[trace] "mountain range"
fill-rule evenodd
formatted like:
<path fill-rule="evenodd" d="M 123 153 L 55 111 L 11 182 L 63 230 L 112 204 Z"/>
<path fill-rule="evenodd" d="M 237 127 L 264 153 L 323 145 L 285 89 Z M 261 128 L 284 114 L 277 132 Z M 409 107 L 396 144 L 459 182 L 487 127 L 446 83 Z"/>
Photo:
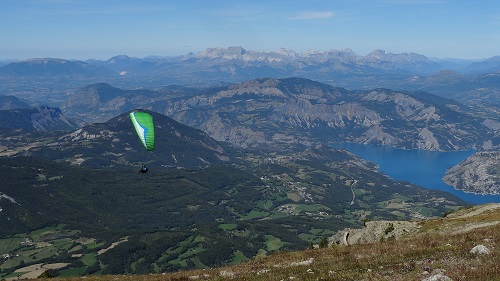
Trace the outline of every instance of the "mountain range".
<path fill-rule="evenodd" d="M 60 103 L 62 110 L 71 116 L 90 122 L 102 122 L 125 111 L 141 107 L 161 112 L 186 125 L 200 129 L 219 141 L 225 141 L 241 147 L 277 143 L 351 142 L 390 145 L 403 148 L 416 148 L 430 150 L 494 149 L 499 146 L 495 126 L 498 120 L 474 116 L 468 112 L 468 108 L 450 99 L 442 98 L 425 92 L 415 91 L 396 91 L 385 89 L 375 89 L 367 91 L 352 91 L 301 78 L 289 78 L 287 79 L 265 79 L 251 80 L 233 85 L 206 89 L 197 89 L 181 87 L 156 90 L 124 90 L 105 84 L 94 84 L 76 90 L 68 94 Z"/>
<path fill-rule="evenodd" d="M 99 123 L 135 108 L 144 108 L 165 114 L 184 124 L 204 131 L 217 140 L 227 142 L 240 147 L 253 147 L 292 144 L 313 145 L 317 143 L 349 142 L 390 145 L 401 148 L 445 151 L 470 149 L 483 150 L 498 150 L 500 144 L 498 135 L 499 119 L 478 107 L 476 111 L 451 99 L 444 98 L 420 91 L 396 91 L 383 88 L 353 91 L 301 78 L 273 79 L 268 78 L 248 81 L 231 85 L 208 88 L 197 88 L 178 86 L 169 86 L 158 89 L 140 89 L 128 90 L 117 88 L 105 83 L 93 84 L 52 96 L 48 100 L 60 107 L 74 124 Z M 67 125 L 67 120 L 59 118 L 62 114 L 41 114 L 28 110 L 3 111 L 5 127 L 49 129 L 65 129 L 54 125 L 59 123 Z M 6 96 L 3 103 L 5 108 L 11 108 L 13 97 Z M 480 190 L 498 190 L 493 186 L 479 186 Z M 475 174 L 478 170 L 466 167 L 469 173 Z M 459 82 L 463 77 L 450 75 Z M 464 84 L 474 89 L 470 81 Z M 498 107 L 489 107 L 493 113 Z M 495 81 L 492 76 L 484 78 Z M 458 188 L 456 181 L 450 181 Z M 485 174 L 487 180 L 491 174 Z M 489 99 L 493 104 L 495 99 Z M 25 120 L 16 122 L 12 120 Z"/>
<path fill-rule="evenodd" d="M 57 58 L 43 58 L 20 61 L 6 61 L 0 67 L 0 94 L 7 95 L 13 94 L 30 102 L 35 105 L 48 105 L 44 101 L 50 100 L 52 106 L 60 106 L 53 103 L 72 91 L 91 84 L 106 83 L 124 89 L 159 89 L 167 86 L 180 85 L 193 88 L 223 86 L 253 79 L 299 77 L 353 90 L 381 88 L 410 91 L 426 91 L 447 98 L 452 98 L 471 108 L 477 114 L 486 114 L 491 117 L 498 116 L 500 81 L 498 72 L 500 68 L 498 57 L 481 60 L 465 60 L 428 58 L 422 55 L 413 53 L 392 54 L 381 50 L 376 50 L 364 56 L 355 53 L 349 49 L 322 51 L 311 51 L 299 53 L 285 49 L 270 52 L 246 50 L 240 47 L 210 48 L 195 54 L 167 57 L 154 56 L 138 58 L 121 55 L 105 60 L 76 61 Z"/>
<path fill-rule="evenodd" d="M 495 136 L 495 132 L 483 125 L 484 119 L 474 117 L 468 114 L 466 108 L 453 101 L 423 92 L 407 92 L 384 89 L 376 89 L 368 91 L 351 91 L 300 78 L 262 79 L 249 81 L 208 91 L 189 98 L 175 98 L 168 100 L 165 113 L 180 122 L 203 130 L 216 139 L 230 142 L 238 146 L 250 146 L 262 143 L 284 142 L 307 143 L 316 141 L 325 142 L 351 142 L 390 145 L 403 148 L 433 150 L 457 150 L 481 147 Z"/>
<path fill-rule="evenodd" d="M 310 51 L 299 53 L 286 49 L 269 52 L 245 50 L 241 47 L 230 47 L 228 48 L 209 48 L 198 53 L 168 57 L 153 56 L 142 58 L 129 57 L 125 55 L 115 56 L 105 61 L 99 60 L 75 61 L 56 58 L 42 58 L 11 62 L 0 66 L 0 75 L 7 77 L 43 77 L 50 80 L 56 78 L 60 81 L 71 77 L 86 80 L 87 84 L 101 77 L 126 86 L 146 86 L 172 84 L 194 85 L 199 84 L 234 83 L 256 78 L 271 77 L 275 78 L 292 77 L 302 77 L 353 89 L 365 86 L 370 87 L 383 77 L 390 80 L 396 80 L 415 75 L 428 76 L 442 70 L 458 71 L 464 74 L 478 74 L 493 73 L 500 70 L 500 63 L 497 56 L 481 61 L 468 61 L 469 66 L 456 66 L 445 59 L 430 59 L 423 55 L 412 53 L 392 54 L 378 49 L 364 56 L 359 55 L 348 49 L 321 51 Z"/>
<path fill-rule="evenodd" d="M 109 60 L 72 61 L 60 59 L 36 59 L 20 62 L 5 62 L 0 68 L 0 172 L 2 179 L 0 194 L 0 279 L 20 276 L 13 272 L 27 265 L 60 264 L 60 275 L 157 273 L 192 268 L 205 268 L 238 263 L 278 251 L 307 248 L 344 229 L 362 227 L 372 220 L 417 220 L 440 216 L 467 203 L 448 193 L 420 188 L 410 183 L 395 181 L 378 171 L 377 166 L 348 152 L 330 147 L 331 143 L 342 142 L 389 145 L 401 148 L 446 151 L 473 149 L 480 150 L 449 173 L 446 180 L 458 188 L 483 192 L 497 182 L 500 121 L 498 115 L 500 81 L 495 58 L 467 66 L 461 60 L 453 71 L 444 70 L 452 61 L 430 59 L 418 54 L 391 54 L 378 50 L 362 57 L 347 49 L 298 53 L 284 49 L 273 52 L 258 52 L 233 47 L 210 49 L 186 56 L 133 58 L 120 55 Z M 127 114 L 134 110 L 146 111 L 154 117 L 157 145 L 153 152 L 143 149 Z M 143 163 L 151 169 L 145 175 L 136 172 Z M 488 164 L 475 167 L 477 161 Z"/>
<path fill-rule="evenodd" d="M 206 132 L 216 140 L 228 142 L 240 147 L 257 146 L 262 144 L 283 143 L 296 143 L 309 144 L 317 142 L 351 142 L 373 144 L 381 144 L 410 149 L 437 150 L 441 151 L 473 149 L 495 149 L 500 146 L 496 133 L 499 121 L 495 119 L 473 116 L 467 107 L 455 101 L 419 91 L 397 91 L 386 89 L 376 89 L 364 91 L 353 91 L 302 78 L 270 79 L 251 80 L 227 86 L 202 89 L 181 87 L 152 90 L 141 89 L 133 90 L 125 90 L 101 83 L 86 86 L 67 93 L 59 99 L 59 107 L 72 118 L 90 123 L 105 121 L 112 117 L 135 108 L 145 108 L 166 114 L 179 122 Z"/>

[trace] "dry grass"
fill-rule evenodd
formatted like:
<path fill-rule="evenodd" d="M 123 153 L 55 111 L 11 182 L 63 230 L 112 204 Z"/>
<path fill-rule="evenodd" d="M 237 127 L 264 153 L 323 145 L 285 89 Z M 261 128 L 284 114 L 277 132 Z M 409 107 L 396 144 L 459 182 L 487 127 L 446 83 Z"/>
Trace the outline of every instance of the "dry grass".
<path fill-rule="evenodd" d="M 126 280 L 148 281 L 193 280 L 368 280 L 421 280 L 437 274 L 443 274 L 456 281 L 463 280 L 476 280 L 481 281 L 500 280 L 500 252 L 498 248 L 500 233 L 500 204 L 492 204 L 463 209 L 453 213 L 445 218 L 423 221 L 419 231 L 408 238 L 369 244 L 362 244 L 321 249 L 314 249 L 294 252 L 278 253 L 273 255 L 230 267 L 138 276 L 134 275 L 108 276 L 88 276 L 80 278 L 59 278 L 58 280 L 76 281 L 87 280 L 103 281 Z M 490 251 L 490 255 L 474 255 L 469 252 L 476 245 L 485 245 Z"/>
<path fill-rule="evenodd" d="M 434 274 L 442 273 L 454 280 L 500 280 L 500 254 L 497 248 L 500 230 L 500 225 L 496 225 L 473 230 L 465 233 L 449 234 L 432 233 L 424 234 L 408 239 L 370 244 L 364 244 L 284 253 L 280 253 L 235 266 L 213 269 L 185 271 L 176 273 L 158 274 L 142 276 L 86 276 L 84 280 L 109 281 L 114 280 L 160 281 L 173 280 L 284 280 L 349 280 L 421 280 Z M 484 245 L 491 250 L 491 254 L 477 256 L 470 253 L 471 248 L 480 244 Z M 82 280 L 81 278 L 63 278 L 59 280 Z"/>

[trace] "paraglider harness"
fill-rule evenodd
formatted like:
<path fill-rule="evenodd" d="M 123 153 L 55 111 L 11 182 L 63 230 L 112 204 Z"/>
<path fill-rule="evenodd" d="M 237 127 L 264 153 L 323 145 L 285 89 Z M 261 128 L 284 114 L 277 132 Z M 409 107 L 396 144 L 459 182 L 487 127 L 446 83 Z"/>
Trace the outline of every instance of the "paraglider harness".
<path fill-rule="evenodd" d="M 141 171 L 140 169 L 138 173 L 145 173 L 149 170 L 148 169 L 145 165 L 142 165 Z"/>

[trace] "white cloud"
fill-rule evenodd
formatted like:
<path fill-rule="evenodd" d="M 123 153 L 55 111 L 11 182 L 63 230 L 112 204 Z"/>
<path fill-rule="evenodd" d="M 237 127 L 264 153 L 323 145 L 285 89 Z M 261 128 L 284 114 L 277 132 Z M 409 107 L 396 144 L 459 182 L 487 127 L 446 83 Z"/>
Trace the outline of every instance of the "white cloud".
<path fill-rule="evenodd" d="M 333 12 L 329 11 L 325 11 L 321 12 L 304 12 L 299 14 L 295 16 L 290 18 L 290 19 L 301 20 L 307 20 L 324 19 L 331 18 L 335 16 L 335 15 Z"/>

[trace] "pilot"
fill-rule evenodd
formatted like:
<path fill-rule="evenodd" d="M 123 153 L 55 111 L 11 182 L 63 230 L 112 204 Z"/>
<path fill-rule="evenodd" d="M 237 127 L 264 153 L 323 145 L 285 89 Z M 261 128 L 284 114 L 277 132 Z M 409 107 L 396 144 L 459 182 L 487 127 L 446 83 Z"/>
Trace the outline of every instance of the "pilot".
<path fill-rule="evenodd" d="M 145 173 L 149 170 L 148 169 L 145 165 L 142 165 L 141 171 L 140 169 L 138 173 Z"/>

